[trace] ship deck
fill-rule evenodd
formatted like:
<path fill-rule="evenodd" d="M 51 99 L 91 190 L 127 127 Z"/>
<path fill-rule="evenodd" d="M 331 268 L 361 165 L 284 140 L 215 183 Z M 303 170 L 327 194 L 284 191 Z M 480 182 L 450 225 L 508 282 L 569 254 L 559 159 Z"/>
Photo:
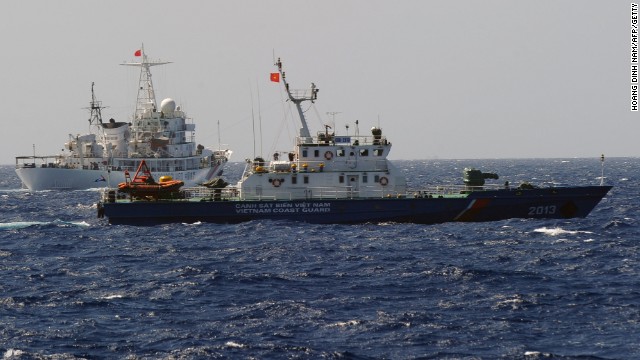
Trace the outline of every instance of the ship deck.
<path fill-rule="evenodd" d="M 293 194 L 285 191 L 270 196 L 241 196 L 237 188 L 231 187 L 220 189 L 215 189 L 203 187 L 182 188 L 179 193 L 167 194 L 159 198 L 147 197 L 132 197 L 115 189 L 105 189 L 102 195 L 103 202 L 118 202 L 116 203 L 157 201 L 172 202 L 191 202 L 224 201 L 238 202 L 247 201 L 276 201 L 321 200 L 349 200 L 382 199 L 413 198 L 467 198 L 471 192 L 499 190 L 505 187 L 486 186 L 482 187 L 448 186 L 439 186 L 403 193 L 398 193 L 386 191 L 379 191 L 373 196 L 362 197 L 358 191 L 347 188 L 337 190 L 333 188 L 311 188 L 311 196 L 301 198 L 293 196 Z"/>

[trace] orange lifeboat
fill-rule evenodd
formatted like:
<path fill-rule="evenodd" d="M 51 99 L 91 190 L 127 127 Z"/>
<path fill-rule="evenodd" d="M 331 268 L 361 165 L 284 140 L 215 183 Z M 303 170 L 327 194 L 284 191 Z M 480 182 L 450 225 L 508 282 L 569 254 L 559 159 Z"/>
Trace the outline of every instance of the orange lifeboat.
<path fill-rule="evenodd" d="M 174 180 L 168 176 L 162 176 L 159 183 L 155 181 L 144 159 L 142 160 L 137 170 L 133 179 L 130 178 L 129 173 L 125 170 L 125 182 L 118 184 L 119 191 L 130 194 L 133 197 L 146 198 L 144 197 L 158 198 L 176 194 L 184 184 L 184 182 L 180 180 Z"/>

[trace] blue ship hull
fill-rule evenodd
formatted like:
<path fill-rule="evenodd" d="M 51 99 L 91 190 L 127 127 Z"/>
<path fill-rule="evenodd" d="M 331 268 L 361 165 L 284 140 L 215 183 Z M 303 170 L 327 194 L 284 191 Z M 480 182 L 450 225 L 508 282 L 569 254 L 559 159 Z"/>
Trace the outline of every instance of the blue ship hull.
<path fill-rule="evenodd" d="M 479 191 L 460 196 L 401 198 L 280 200 L 247 201 L 173 200 L 141 201 L 120 200 L 101 203 L 98 208 L 99 216 L 106 216 L 111 224 L 148 225 L 177 222 L 191 223 L 195 222 L 236 223 L 262 219 L 298 221 L 312 223 L 338 223 L 351 224 L 358 223 L 395 222 L 431 224 L 455 221 L 471 222 L 492 221 L 514 218 L 563 218 L 586 217 L 612 187 L 610 186 L 587 186 L 538 189 L 512 189 Z"/>

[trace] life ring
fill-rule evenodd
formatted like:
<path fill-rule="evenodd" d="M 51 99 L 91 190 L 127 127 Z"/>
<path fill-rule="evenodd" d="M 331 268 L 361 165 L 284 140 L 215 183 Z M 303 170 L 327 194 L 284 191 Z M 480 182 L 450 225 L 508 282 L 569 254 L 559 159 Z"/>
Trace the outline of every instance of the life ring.
<path fill-rule="evenodd" d="M 379 179 L 379 183 L 383 186 L 386 186 L 388 183 L 388 179 L 386 177 L 382 177 Z"/>
<path fill-rule="evenodd" d="M 279 187 L 281 184 L 281 180 L 279 179 L 273 179 L 272 181 L 272 185 L 275 187 Z"/>
<path fill-rule="evenodd" d="M 324 155 L 325 159 L 327 160 L 331 160 L 333 157 L 333 152 L 331 151 L 326 151 Z"/>

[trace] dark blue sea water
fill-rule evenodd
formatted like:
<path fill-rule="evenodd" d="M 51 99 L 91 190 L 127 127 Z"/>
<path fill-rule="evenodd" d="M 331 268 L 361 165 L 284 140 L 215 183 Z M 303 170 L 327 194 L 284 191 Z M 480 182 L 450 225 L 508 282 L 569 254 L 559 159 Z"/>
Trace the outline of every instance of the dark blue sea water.
<path fill-rule="evenodd" d="M 97 191 L 33 192 L 22 190 L 11 166 L 0 167 L 0 352 L 4 359 L 59 359 L 82 358 L 178 359 L 225 358 L 272 359 L 640 359 L 640 179 L 640 158 L 614 158 L 605 160 L 605 182 L 616 186 L 588 218 L 567 220 L 510 220 L 478 224 L 454 223 L 427 226 L 410 224 L 314 225 L 284 221 L 257 221 L 234 225 L 177 224 L 154 227 L 109 226 L 104 219 L 96 219 Z M 599 184 L 600 160 L 586 159 L 464 160 L 395 161 L 415 186 L 461 182 L 462 169 L 468 165 L 499 174 L 514 185 L 525 180 L 538 185 Z M 232 164 L 227 173 L 234 181 L 243 164 Z"/>

